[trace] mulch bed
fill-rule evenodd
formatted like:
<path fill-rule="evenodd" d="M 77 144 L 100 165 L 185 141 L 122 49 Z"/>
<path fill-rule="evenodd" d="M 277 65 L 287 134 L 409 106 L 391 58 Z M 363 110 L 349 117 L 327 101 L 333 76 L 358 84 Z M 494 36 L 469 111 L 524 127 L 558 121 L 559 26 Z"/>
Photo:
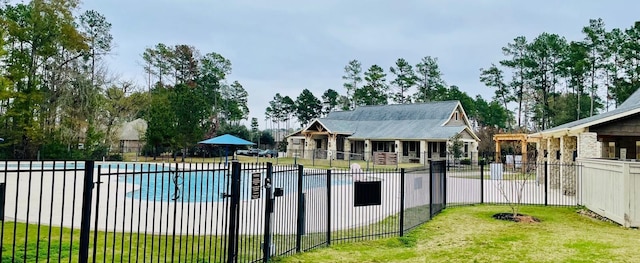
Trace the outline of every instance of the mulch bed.
<path fill-rule="evenodd" d="M 514 213 L 497 213 L 492 216 L 494 219 L 508 221 L 524 223 L 537 223 L 541 222 L 541 220 L 535 217 L 528 215 L 522 214 L 518 214 L 514 217 Z"/>

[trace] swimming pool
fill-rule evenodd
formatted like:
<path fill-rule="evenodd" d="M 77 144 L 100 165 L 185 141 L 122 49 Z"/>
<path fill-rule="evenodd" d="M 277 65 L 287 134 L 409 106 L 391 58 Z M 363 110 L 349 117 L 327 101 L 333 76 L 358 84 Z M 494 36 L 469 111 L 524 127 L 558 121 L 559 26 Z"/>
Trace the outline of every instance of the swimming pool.
<path fill-rule="evenodd" d="M 0 171 L 6 170 L 10 171 L 18 169 L 22 170 L 26 170 L 28 169 L 36 171 L 41 170 L 84 170 L 84 162 L 80 161 L 47 161 L 43 162 L 37 161 L 19 161 L 17 162 L 5 163 L 0 163 Z"/>
<path fill-rule="evenodd" d="M 119 183 L 117 191 L 121 192 L 126 189 L 126 197 L 141 200 L 151 201 L 202 202 L 221 202 L 223 194 L 230 193 L 230 172 L 223 170 L 204 169 L 208 171 L 196 170 L 181 170 L 176 174 L 176 166 L 172 165 L 117 162 L 95 162 L 95 168 L 102 182 L 108 181 Z M 39 174 L 41 169 L 55 174 L 70 170 L 81 172 L 85 167 L 85 163 L 81 161 L 75 162 L 47 162 L 25 162 L 5 163 L 0 166 L 0 171 L 32 170 Z M 274 172 L 273 177 L 273 188 L 283 188 L 285 194 L 294 193 L 297 188 L 297 172 L 287 173 Z M 324 175 L 305 175 L 303 181 L 303 190 L 326 187 L 326 174 Z M 241 200 L 250 199 L 251 191 L 251 171 L 244 171 L 241 175 Z M 333 174 L 332 179 L 332 185 L 352 184 L 352 179 L 349 175 Z M 266 175 L 266 169 L 259 170 L 261 184 L 264 184 L 264 179 Z M 265 189 L 261 187 L 261 196 L 265 196 Z M 128 184 L 126 188 L 121 183 Z M 131 184 L 135 185 L 132 191 Z M 71 175 L 77 173 L 71 171 Z"/>
<path fill-rule="evenodd" d="M 176 174 L 174 170 L 160 171 L 148 171 L 148 167 L 142 166 L 127 167 L 127 171 L 134 171 L 143 173 L 122 174 L 118 177 L 118 181 L 130 184 L 135 184 L 137 189 L 126 193 L 126 197 L 149 201 L 203 202 L 220 202 L 224 193 L 230 193 L 230 173 L 223 171 L 180 171 Z M 291 180 L 291 174 L 273 173 L 273 188 L 283 188 L 285 194 L 295 192 L 297 188 L 297 180 Z M 326 176 L 310 175 L 303 178 L 303 189 L 323 188 L 326 184 Z M 251 191 L 251 172 L 242 172 L 241 177 L 241 200 L 250 199 Z M 332 177 L 332 185 L 339 185 L 352 183 L 351 177 L 340 175 Z M 259 176 L 262 185 L 267 171 L 262 171 Z M 265 189 L 261 187 L 261 196 L 265 195 Z"/>

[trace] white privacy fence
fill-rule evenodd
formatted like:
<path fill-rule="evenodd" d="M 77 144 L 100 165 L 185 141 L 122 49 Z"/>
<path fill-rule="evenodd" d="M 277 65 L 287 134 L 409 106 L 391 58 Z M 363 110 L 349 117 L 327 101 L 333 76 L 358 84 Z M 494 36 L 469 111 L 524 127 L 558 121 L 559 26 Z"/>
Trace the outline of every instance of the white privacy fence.
<path fill-rule="evenodd" d="M 576 161 L 583 166 L 582 171 L 581 204 L 585 206 L 589 209 L 626 227 L 640 227 L 640 162 L 632 161 L 607 160 L 601 159 L 582 159 L 580 158 Z"/>

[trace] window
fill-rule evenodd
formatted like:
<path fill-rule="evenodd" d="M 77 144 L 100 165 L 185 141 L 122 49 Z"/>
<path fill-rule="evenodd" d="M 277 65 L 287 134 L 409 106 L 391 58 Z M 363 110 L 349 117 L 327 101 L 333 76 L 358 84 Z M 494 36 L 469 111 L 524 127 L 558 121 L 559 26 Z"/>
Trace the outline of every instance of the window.
<path fill-rule="evenodd" d="M 440 142 L 439 148 L 440 152 L 440 157 L 446 157 L 446 142 Z"/>
<path fill-rule="evenodd" d="M 409 146 L 410 142 L 404 141 L 402 145 L 403 146 L 402 148 L 403 152 L 403 156 L 409 156 Z"/>
<path fill-rule="evenodd" d="M 394 152 L 395 150 L 394 145 L 395 147 L 394 142 L 383 142 L 380 141 L 376 142 L 372 142 L 373 144 L 373 151 L 378 152 Z"/>
<path fill-rule="evenodd" d="M 292 143 L 295 145 L 299 145 L 301 141 L 300 139 L 292 139 Z"/>
<path fill-rule="evenodd" d="M 615 158 L 615 142 L 609 142 L 608 145 L 608 157 L 611 158 Z"/>
<path fill-rule="evenodd" d="M 469 157 L 469 144 L 470 143 L 466 142 L 464 144 L 464 157 L 467 158 Z"/>
<path fill-rule="evenodd" d="M 409 153 L 414 153 L 417 157 L 421 156 L 419 154 L 419 143 L 421 142 L 411 141 L 404 141 L 402 145 L 403 156 L 409 156 Z"/>
<path fill-rule="evenodd" d="M 455 119 L 455 120 L 459 120 L 459 113 L 457 110 L 454 115 Z"/>
<path fill-rule="evenodd" d="M 636 159 L 640 159 L 640 141 L 636 141 Z"/>

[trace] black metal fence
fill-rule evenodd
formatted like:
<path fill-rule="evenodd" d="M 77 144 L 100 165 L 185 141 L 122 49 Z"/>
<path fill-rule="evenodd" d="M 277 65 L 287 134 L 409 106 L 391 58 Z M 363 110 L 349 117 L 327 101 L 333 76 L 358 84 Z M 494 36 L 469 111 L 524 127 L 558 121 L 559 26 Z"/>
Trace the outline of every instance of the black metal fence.
<path fill-rule="evenodd" d="M 496 163 L 472 165 L 451 165 L 447 167 L 447 206 L 454 206 L 483 203 L 492 204 L 537 205 L 574 206 L 580 204 L 581 171 L 582 167 L 572 163 Z"/>
<path fill-rule="evenodd" d="M 518 167 L 492 165 L 449 165 L 444 161 L 434 161 L 426 168 L 374 170 L 350 169 L 308 169 L 300 165 L 273 165 L 269 163 L 242 164 L 235 162 L 224 164 L 153 164 L 123 163 L 6 161 L 0 164 L 0 241 L 0 258 L 2 262 L 242 262 L 264 262 L 275 256 L 283 256 L 337 243 L 404 235 L 408 231 L 428 221 L 447 206 L 482 203 L 509 203 L 519 198 L 522 204 L 577 205 L 580 169 L 576 166 L 553 164 Z"/>

